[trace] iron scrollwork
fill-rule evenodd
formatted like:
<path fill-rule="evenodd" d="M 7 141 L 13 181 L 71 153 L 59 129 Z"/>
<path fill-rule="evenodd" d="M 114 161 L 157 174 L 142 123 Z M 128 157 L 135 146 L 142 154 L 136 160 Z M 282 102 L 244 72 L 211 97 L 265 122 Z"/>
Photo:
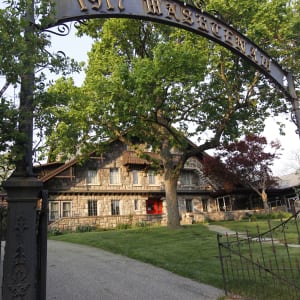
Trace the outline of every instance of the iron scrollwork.
<path fill-rule="evenodd" d="M 48 29 L 42 31 L 45 32 L 46 32 L 60 36 L 66 36 L 70 34 L 71 30 L 70 26 L 64 23 L 62 24 L 61 24 L 54 28 L 57 30 L 52 30 Z"/>
<path fill-rule="evenodd" d="M 78 29 L 81 25 L 85 25 L 87 22 L 87 20 L 85 19 L 82 19 L 78 20 L 74 21 L 76 22 L 71 23 L 71 25 L 65 23 L 57 25 L 54 30 L 46 29 L 42 31 L 45 32 L 59 36 L 65 36 L 69 35 L 71 31 L 72 25 L 73 23 L 74 28 Z"/>
<path fill-rule="evenodd" d="M 28 267 L 28 263 L 24 249 L 24 241 L 23 239 L 24 233 L 28 228 L 26 219 L 22 216 L 17 216 L 15 228 L 18 245 L 16 249 L 14 260 L 14 265 L 13 270 L 11 274 L 11 282 L 8 287 L 10 292 L 14 299 L 23 299 L 27 292 L 30 285 L 27 280 L 29 272 Z"/>

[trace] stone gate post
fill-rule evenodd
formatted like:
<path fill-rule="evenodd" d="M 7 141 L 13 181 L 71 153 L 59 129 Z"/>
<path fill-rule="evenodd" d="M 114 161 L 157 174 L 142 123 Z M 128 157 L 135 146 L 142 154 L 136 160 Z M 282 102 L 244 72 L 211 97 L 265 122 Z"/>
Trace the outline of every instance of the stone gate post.
<path fill-rule="evenodd" d="M 8 204 L 7 238 L 5 250 L 3 276 L 2 295 L 5 300 L 16 299 L 33 300 L 38 299 L 37 268 L 37 237 L 36 210 L 37 200 L 39 200 L 42 183 L 34 177 L 17 177 L 13 176 L 5 182 L 4 186 L 7 192 Z"/>

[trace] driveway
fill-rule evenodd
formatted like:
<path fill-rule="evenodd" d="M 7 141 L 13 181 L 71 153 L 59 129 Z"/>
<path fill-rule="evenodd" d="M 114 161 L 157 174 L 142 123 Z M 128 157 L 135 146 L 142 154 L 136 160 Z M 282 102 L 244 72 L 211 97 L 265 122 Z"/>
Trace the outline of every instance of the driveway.
<path fill-rule="evenodd" d="M 98 249 L 81 245 L 59 242 L 50 240 L 48 243 L 48 263 L 47 286 L 47 300 L 54 300 L 52 299 L 64 300 L 148 300 L 215 300 L 224 294 L 222 290 L 184 278 L 164 270 L 123 256 L 117 255 Z"/>

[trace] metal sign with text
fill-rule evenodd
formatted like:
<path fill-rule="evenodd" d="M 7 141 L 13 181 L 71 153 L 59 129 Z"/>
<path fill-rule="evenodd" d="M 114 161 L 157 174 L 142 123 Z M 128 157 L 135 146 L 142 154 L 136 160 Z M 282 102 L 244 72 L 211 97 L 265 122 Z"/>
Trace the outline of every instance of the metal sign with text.
<path fill-rule="evenodd" d="M 183 28 L 205 37 L 229 49 L 248 61 L 269 78 L 282 90 L 287 97 L 292 98 L 290 84 L 292 84 L 290 74 L 286 71 L 264 51 L 242 34 L 226 23 L 218 18 L 201 10 L 195 6 L 187 5 L 184 1 L 168 0 L 55 0 L 55 26 L 69 21 L 94 18 L 132 18 L 141 19 L 168 24 L 174 26 Z"/>

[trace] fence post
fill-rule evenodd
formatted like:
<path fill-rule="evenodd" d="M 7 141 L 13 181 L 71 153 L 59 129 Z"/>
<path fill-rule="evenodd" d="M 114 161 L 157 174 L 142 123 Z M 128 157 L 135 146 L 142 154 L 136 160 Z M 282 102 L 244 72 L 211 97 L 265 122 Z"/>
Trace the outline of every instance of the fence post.
<path fill-rule="evenodd" d="M 221 241 L 222 235 L 218 233 L 217 236 L 218 245 L 219 257 L 221 265 L 222 276 L 223 278 L 224 287 L 225 295 L 228 296 L 228 291 L 226 279 L 224 267 L 223 258 L 222 249 L 222 245 Z"/>

